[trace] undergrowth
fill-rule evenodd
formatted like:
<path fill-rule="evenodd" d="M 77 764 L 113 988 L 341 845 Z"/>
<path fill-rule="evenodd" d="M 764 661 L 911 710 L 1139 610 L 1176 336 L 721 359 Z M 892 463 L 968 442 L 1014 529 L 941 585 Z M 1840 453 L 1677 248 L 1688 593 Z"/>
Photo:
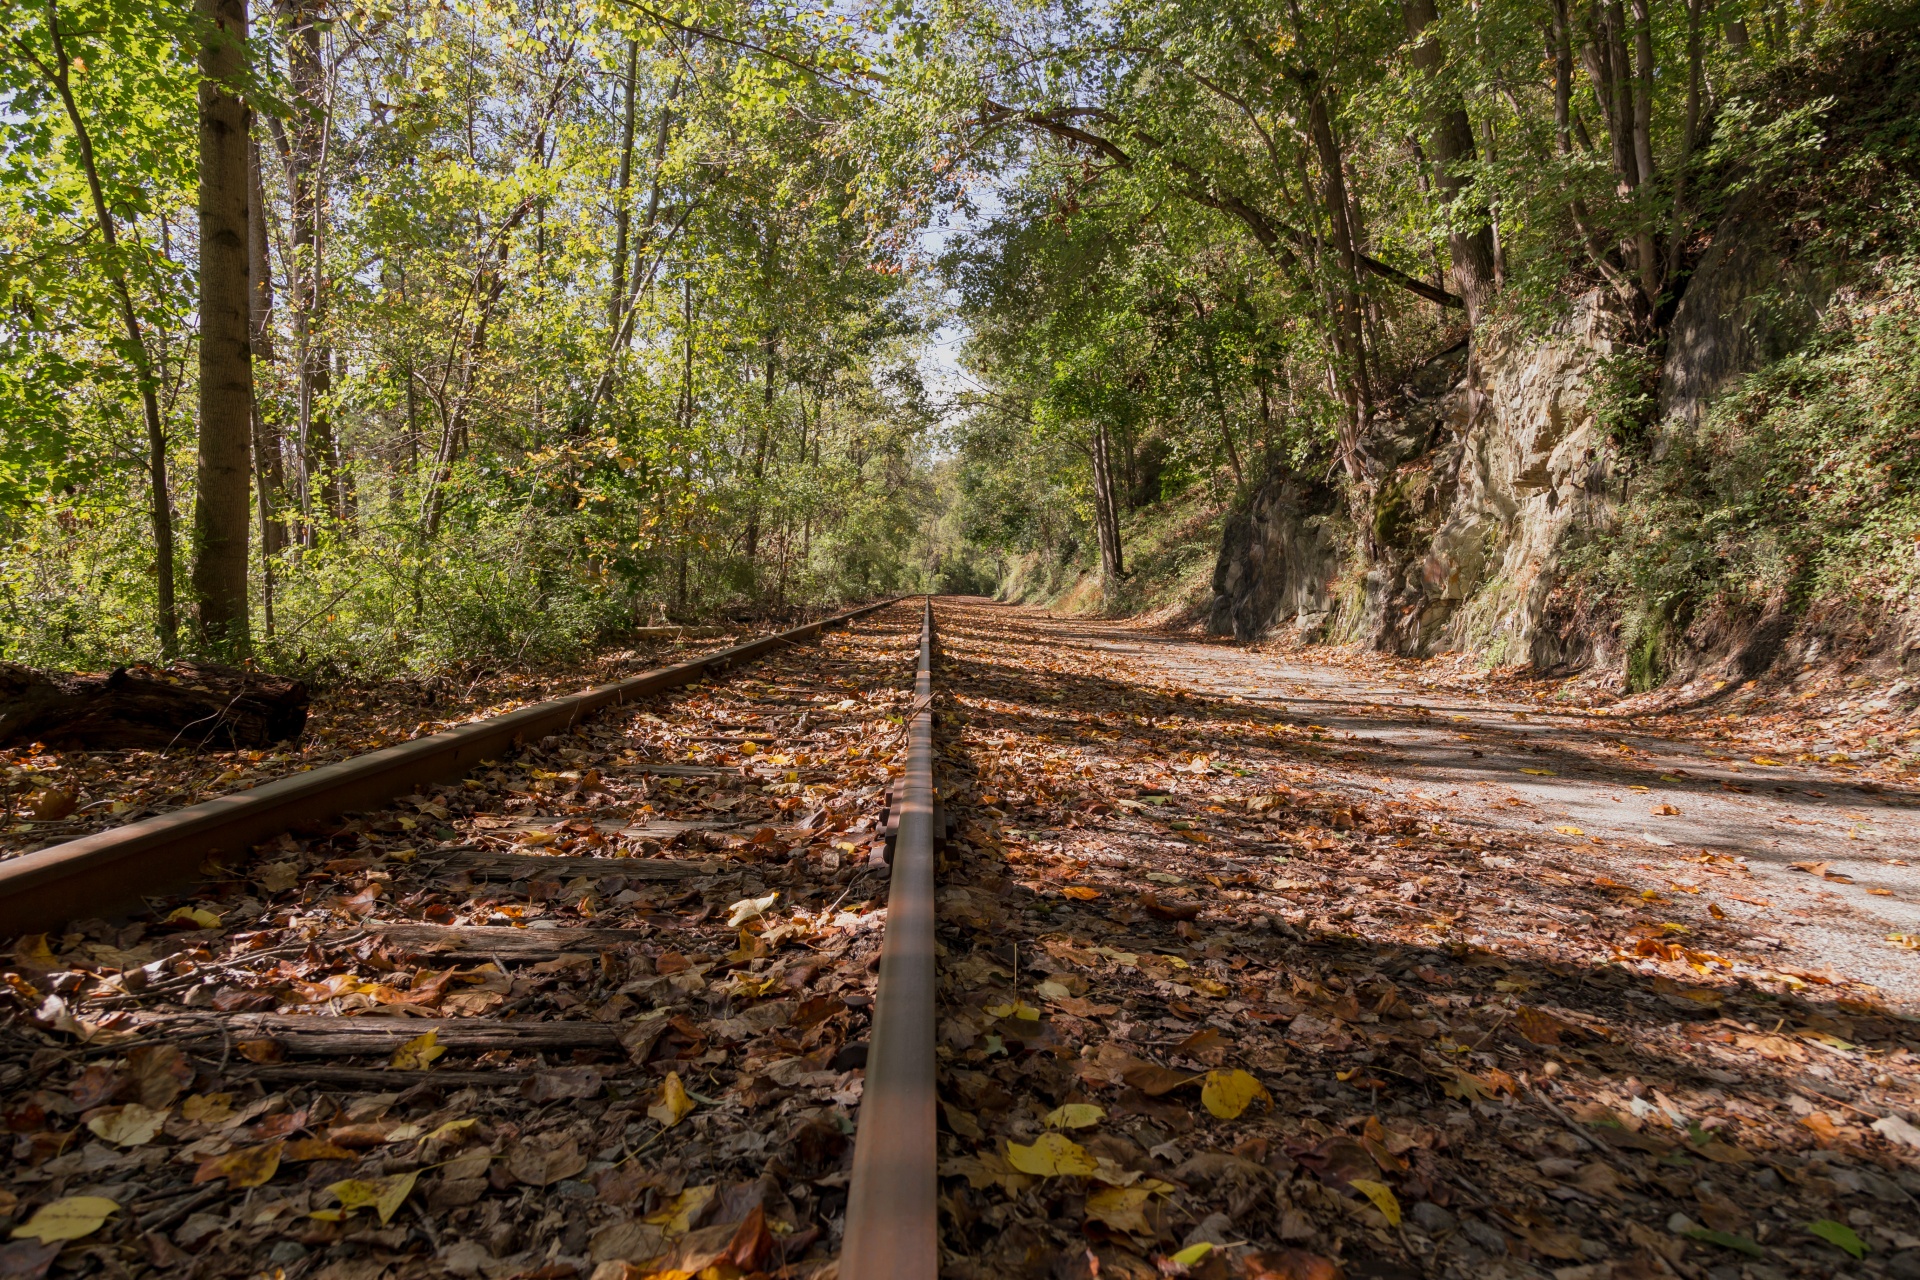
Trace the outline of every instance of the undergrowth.
<path fill-rule="evenodd" d="M 1577 579 L 1620 603 L 1631 685 L 1646 689 L 1664 678 L 1669 649 L 1695 620 L 1712 614 L 1752 618 L 1771 606 L 1799 614 L 1816 601 L 1838 600 L 1869 608 L 1898 608 L 1920 587 L 1920 316 L 1920 263 L 1909 260 L 1886 272 L 1873 293 L 1836 304 L 1814 343 L 1750 376 L 1718 401 L 1697 430 L 1676 433 L 1664 458 L 1647 466 L 1620 512 L 1617 527 L 1576 551 L 1571 567 Z"/>

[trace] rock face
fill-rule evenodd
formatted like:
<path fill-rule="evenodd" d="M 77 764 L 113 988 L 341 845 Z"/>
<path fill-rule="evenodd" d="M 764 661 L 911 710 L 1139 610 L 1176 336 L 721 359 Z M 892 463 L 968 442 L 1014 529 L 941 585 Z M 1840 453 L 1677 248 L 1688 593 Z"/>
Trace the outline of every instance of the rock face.
<path fill-rule="evenodd" d="M 1720 224 L 1690 279 L 1668 332 L 1668 357 L 1662 369 L 1658 403 L 1660 419 L 1671 429 L 1697 426 L 1711 399 L 1739 377 L 1797 350 L 1818 327 L 1820 315 L 1836 288 L 1827 275 L 1783 247 L 1777 224 L 1755 213 L 1753 199 L 1741 200 Z"/>
<path fill-rule="evenodd" d="M 1563 546 L 1578 524 L 1604 517 L 1613 483 L 1612 452 L 1596 422 L 1589 396 L 1597 361 L 1612 353 L 1617 322 L 1595 293 L 1579 299 L 1568 317 L 1543 339 L 1521 339 L 1499 334 L 1486 344 L 1482 358 L 1485 398 L 1478 414 L 1468 414 L 1466 390 L 1457 395 L 1452 414 L 1466 421 L 1454 501 L 1430 542 L 1422 563 L 1423 625 L 1406 648 L 1423 653 L 1438 648 L 1484 652 L 1494 663 L 1528 662 L 1541 669 L 1561 666 L 1590 656 L 1549 625 L 1548 603 Z"/>
<path fill-rule="evenodd" d="M 1325 622 L 1333 607 L 1335 590 L 1351 528 L 1340 510 L 1339 495 L 1332 487 L 1288 471 L 1273 475 L 1256 492 L 1248 509 L 1234 514 L 1223 529 L 1223 541 L 1212 584 L 1214 593 L 1209 630 L 1245 641 L 1254 639 L 1287 621 L 1308 630 Z"/>
<path fill-rule="evenodd" d="M 1446 367 L 1462 376 L 1423 396 L 1417 384 L 1404 396 L 1402 414 L 1381 450 L 1391 471 L 1374 506 L 1371 561 L 1357 574 L 1349 562 L 1359 542 L 1334 488 L 1290 472 L 1271 477 L 1227 527 L 1214 581 L 1211 629 L 1247 640 L 1289 625 L 1412 655 L 1453 648 L 1484 652 L 1495 661 L 1557 666 L 1591 657 L 1591 644 L 1553 627 L 1548 606 L 1560 550 L 1577 523 L 1601 517 L 1613 479 L 1610 457 L 1588 400 L 1596 362 L 1612 352 L 1616 320 L 1591 293 L 1546 335 L 1495 333 L 1481 343 L 1479 389 L 1468 386 L 1462 359 Z M 1351 575 L 1354 585 L 1343 598 L 1338 585 Z"/>

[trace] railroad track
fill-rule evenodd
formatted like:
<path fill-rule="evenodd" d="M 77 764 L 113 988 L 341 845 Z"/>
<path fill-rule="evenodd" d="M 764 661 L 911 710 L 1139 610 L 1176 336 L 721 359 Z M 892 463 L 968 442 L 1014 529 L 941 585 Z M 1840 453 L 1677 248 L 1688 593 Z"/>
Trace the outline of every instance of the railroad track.
<path fill-rule="evenodd" d="M 5 1275 L 176 1272 L 354 1280 L 452 1275 L 468 1280 L 615 1280 L 664 1273 L 935 1277 L 932 602 L 875 607 L 0 863 L 0 934 L 10 936 L 0 1075 L 14 1158 L 0 1184 L 0 1216 L 13 1222 Z M 799 643 L 859 619 L 860 627 L 826 647 Z"/>

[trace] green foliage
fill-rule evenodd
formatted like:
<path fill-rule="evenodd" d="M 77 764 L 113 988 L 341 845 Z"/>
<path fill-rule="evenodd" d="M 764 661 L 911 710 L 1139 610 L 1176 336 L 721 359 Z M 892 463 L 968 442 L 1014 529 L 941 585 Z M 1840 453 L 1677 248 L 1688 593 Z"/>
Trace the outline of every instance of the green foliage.
<path fill-rule="evenodd" d="M 1574 567 L 1589 589 L 1621 601 L 1627 613 L 1631 676 L 1643 688 L 1659 681 L 1662 646 L 1709 609 L 1750 617 L 1771 603 L 1796 611 L 1819 599 L 1845 600 L 1865 609 L 1894 607 L 1920 586 L 1920 455 L 1912 447 L 1920 432 L 1920 270 L 1910 262 L 1889 269 L 1863 300 L 1835 309 L 1827 330 L 1813 345 L 1754 374 L 1716 404 L 1697 432 L 1678 429 L 1664 458 L 1643 468 L 1620 514 L 1620 526 L 1583 550 Z"/>
<path fill-rule="evenodd" d="M 266 208 L 273 309 L 254 367 L 268 445 L 258 494 L 292 544 L 253 563 L 258 660 L 317 671 L 558 657 L 603 640 L 629 622 L 872 595 L 919 583 L 915 546 L 927 490 L 924 433 L 932 418 L 916 373 L 925 312 L 886 191 L 868 188 L 876 139 L 858 129 L 867 36 L 838 16 L 717 3 L 648 15 L 624 6 L 497 0 L 459 6 L 403 0 L 329 7 L 311 23 L 327 96 L 303 88 L 292 65 L 302 4 L 255 10 L 250 72 Z M 191 8 L 61 0 L 0 15 L 0 648 L 27 661 L 89 666 L 149 656 L 155 600 L 139 389 L 107 268 L 125 271 L 158 383 L 177 527 L 194 504 L 196 82 Z M 49 12 L 65 32 L 77 103 L 122 245 L 109 260 L 84 179 L 78 132 L 57 93 Z M 627 187 L 618 185 L 630 41 L 635 124 Z M 303 219 L 319 231 L 317 248 L 296 238 Z"/>

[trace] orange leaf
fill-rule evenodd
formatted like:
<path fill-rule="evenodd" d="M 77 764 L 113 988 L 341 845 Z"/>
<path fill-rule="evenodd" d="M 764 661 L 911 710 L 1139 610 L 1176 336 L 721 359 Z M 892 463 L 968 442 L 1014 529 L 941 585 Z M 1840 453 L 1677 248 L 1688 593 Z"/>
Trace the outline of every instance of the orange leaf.
<path fill-rule="evenodd" d="M 269 1181 L 279 1169 L 284 1144 L 280 1140 L 239 1150 L 203 1161 L 197 1169 L 192 1182 L 196 1185 L 218 1178 L 225 1178 L 231 1188 L 238 1189 L 257 1187 Z"/>

